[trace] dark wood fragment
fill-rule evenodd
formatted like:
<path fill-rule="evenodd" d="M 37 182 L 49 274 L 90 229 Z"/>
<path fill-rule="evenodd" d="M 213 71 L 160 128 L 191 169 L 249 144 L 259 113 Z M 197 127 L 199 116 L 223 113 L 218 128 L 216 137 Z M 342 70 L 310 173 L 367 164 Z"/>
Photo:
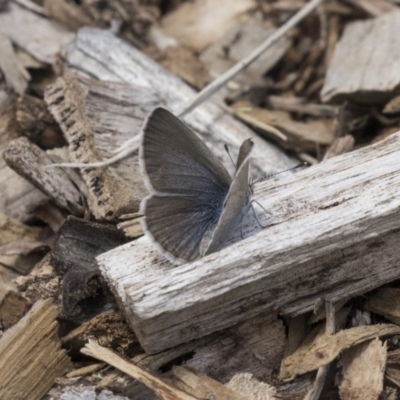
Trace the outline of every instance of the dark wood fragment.
<path fill-rule="evenodd" d="M 105 251 L 110 250 L 126 242 L 124 234 L 112 225 L 95 223 L 69 216 L 59 231 L 54 245 L 51 252 L 51 263 L 63 277 L 62 289 L 63 293 L 63 311 L 66 317 L 75 321 L 82 322 L 105 310 L 115 310 L 117 306 L 114 299 L 105 282 L 99 270 L 95 257 Z"/>

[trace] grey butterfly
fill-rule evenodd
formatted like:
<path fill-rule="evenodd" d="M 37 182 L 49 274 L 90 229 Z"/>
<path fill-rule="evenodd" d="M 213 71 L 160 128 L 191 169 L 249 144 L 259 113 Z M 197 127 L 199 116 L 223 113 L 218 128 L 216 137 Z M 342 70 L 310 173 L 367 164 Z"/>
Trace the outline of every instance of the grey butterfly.
<path fill-rule="evenodd" d="M 216 251 L 221 247 L 241 220 L 249 203 L 251 193 L 248 181 L 249 171 L 249 156 L 254 143 L 249 139 L 244 141 L 240 148 L 234 178 L 232 179 L 223 165 L 201 139 L 179 119 L 166 109 L 155 108 L 144 123 L 139 155 L 141 170 L 147 187 L 151 194 L 141 202 L 141 210 L 145 215 L 142 227 L 156 245 L 161 253 L 174 263 L 180 263 L 193 260 Z"/>

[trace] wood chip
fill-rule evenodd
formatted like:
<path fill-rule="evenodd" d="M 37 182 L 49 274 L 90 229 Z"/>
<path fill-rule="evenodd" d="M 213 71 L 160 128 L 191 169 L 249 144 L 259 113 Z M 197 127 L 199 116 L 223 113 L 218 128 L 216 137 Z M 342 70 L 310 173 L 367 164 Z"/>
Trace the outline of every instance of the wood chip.
<path fill-rule="evenodd" d="M 333 119 L 319 120 L 312 120 L 305 122 L 299 122 L 294 120 L 286 113 L 278 111 L 272 111 L 260 108 L 245 102 L 240 102 L 230 106 L 234 113 L 238 118 L 256 128 L 262 135 L 279 143 L 282 147 L 301 152 L 304 151 L 315 151 L 317 144 L 324 145 L 329 145 L 332 141 L 334 136 Z"/>
<path fill-rule="evenodd" d="M 383 110 L 383 113 L 390 114 L 395 114 L 400 113 L 400 95 L 393 97 L 385 106 Z"/>
<path fill-rule="evenodd" d="M 198 400 L 198 398 L 188 394 L 166 380 L 133 364 L 110 350 L 100 346 L 97 342 L 90 340 L 81 351 L 84 354 L 96 358 L 109 364 L 138 380 L 154 391 L 154 393 L 162 399 L 169 400 Z"/>
<path fill-rule="evenodd" d="M 32 208 L 48 198 L 32 185 L 6 165 L 4 158 L 0 156 L 0 194 L 0 212 L 11 218 L 24 222 L 28 220 L 32 217 L 31 212 Z M 3 154 L 10 141 L 18 137 L 18 135 L 15 124 L 15 105 L 12 103 L 6 103 L 0 110 L 0 154 Z"/>
<path fill-rule="evenodd" d="M 377 293 L 371 297 L 365 305 L 365 309 L 382 316 L 391 321 L 395 323 L 400 325 L 400 288 L 391 288 L 387 287 L 379 289 Z"/>
<path fill-rule="evenodd" d="M 162 27 L 166 34 L 175 38 L 183 44 L 199 52 L 209 45 L 220 39 L 230 30 L 237 25 L 247 12 L 255 7 L 255 2 L 252 0 L 243 0 L 239 2 L 233 2 L 229 0 L 219 1 L 217 10 L 213 1 L 207 0 L 198 0 L 188 3 L 184 3 L 174 11 L 166 15 L 161 22 Z"/>
<path fill-rule="evenodd" d="M 296 376 L 301 375 L 314 370 L 329 363 L 339 356 L 341 352 L 356 345 L 380 336 L 393 335 L 398 335 L 400 332 L 400 327 L 388 324 L 380 324 L 382 325 L 361 326 L 344 330 L 332 335 L 320 335 L 312 343 L 302 346 L 293 354 L 283 361 L 284 368 L 280 376 L 282 380 L 293 380 Z M 381 371 L 385 363 L 385 359 L 377 364 L 377 370 Z M 386 347 L 384 351 L 386 359 Z"/>
<path fill-rule="evenodd" d="M 296 97 L 290 97 L 276 96 L 272 95 L 267 97 L 267 103 L 272 109 L 298 113 L 299 114 L 325 118 L 332 118 L 336 117 L 338 112 L 338 108 L 330 105 L 316 104 L 306 103 L 305 99 L 300 98 Z"/>
<path fill-rule="evenodd" d="M 224 400 L 247 400 L 247 397 L 242 395 L 214 380 L 196 371 L 179 366 L 174 366 L 172 369 L 172 373 L 175 379 L 175 384 L 186 392 L 191 394 L 194 398 L 201 399 L 208 398 L 212 398 Z"/>
<path fill-rule="evenodd" d="M 46 169 L 45 167 L 53 163 L 52 159 L 42 150 L 37 146 L 30 142 L 27 138 L 22 137 L 12 141 L 9 145 L 4 153 L 4 158 L 8 166 L 39 189 L 51 199 L 60 207 L 65 209 L 78 216 L 83 214 L 82 200 L 82 196 L 63 169 L 59 168 Z"/>
<path fill-rule="evenodd" d="M 395 4 L 389 0 L 376 0 L 372 2 L 368 0 L 345 0 L 349 3 L 361 9 L 366 12 L 370 15 L 375 17 L 393 11 L 398 10 Z"/>
<path fill-rule="evenodd" d="M 10 292 L 12 291 L 16 291 L 16 285 L 14 281 L 19 275 L 19 274 L 4 266 L 0 264 L 0 301 L 2 301 L 5 296 Z"/>
<path fill-rule="evenodd" d="M 26 299 L 16 292 L 11 290 L 3 299 L 0 304 L 0 320 L 2 325 L 4 329 L 8 329 L 12 326 L 16 324 L 25 314 L 29 309 L 29 305 Z"/>
<path fill-rule="evenodd" d="M 272 376 L 273 371 L 279 367 L 286 341 L 284 327 L 281 320 L 278 320 L 276 312 L 267 312 L 246 321 L 222 333 L 214 340 L 209 343 L 197 348 L 193 357 L 184 363 L 184 365 L 201 372 L 221 382 L 226 382 L 232 378 L 233 374 L 240 372 L 246 372 L 252 374 L 255 379 L 266 380 L 270 380 Z"/>
<path fill-rule="evenodd" d="M 192 50 L 182 46 L 168 46 L 161 54 L 157 55 L 152 54 L 147 51 L 145 52 L 149 55 L 172 73 L 180 77 L 196 89 L 202 89 L 207 83 L 211 81 L 211 78 L 207 64 L 200 60 L 198 56 Z"/>
<path fill-rule="evenodd" d="M 70 3 L 64 0 L 44 0 L 43 6 L 49 17 L 53 18 L 54 20 L 58 22 L 72 31 L 76 31 L 81 28 L 85 26 L 95 26 L 95 24 L 89 16 L 84 13 L 83 9 L 74 3 Z"/>
<path fill-rule="evenodd" d="M 66 143 L 56 122 L 49 112 L 46 103 L 41 99 L 29 95 L 25 95 L 18 98 L 16 106 L 16 128 L 19 134 L 26 137 L 43 149 L 51 149 L 57 147 L 65 146 Z"/>
<path fill-rule="evenodd" d="M 348 100 L 372 104 L 387 101 L 393 97 L 394 92 L 400 85 L 398 71 L 400 67 L 400 51 L 398 30 L 400 29 L 400 11 L 394 11 L 376 18 L 351 23 L 347 25 L 343 34 L 335 49 L 332 60 L 327 71 L 325 82 L 320 96 L 324 102 L 341 102 Z"/>
<path fill-rule="evenodd" d="M 0 13 L 0 25 L 2 30 L 11 40 L 15 44 L 21 47 L 38 60 L 48 64 L 53 64 L 56 60 L 56 56 L 74 37 L 73 33 L 67 30 L 57 23 L 28 10 L 10 1 L 6 12 Z M 18 25 L 18 29 L 14 28 Z"/>
<path fill-rule="evenodd" d="M 56 321 L 57 311 L 50 299 L 36 303 L 27 314 L 15 325 L 4 333 L 0 341 L 0 399 L 5 400 L 26 399 L 39 400 L 48 392 L 56 379 L 66 373 L 72 366 L 66 351 L 62 349 L 57 335 L 58 325 Z"/>
<path fill-rule="evenodd" d="M 213 77 L 216 78 L 248 55 L 251 49 L 255 49 L 260 44 L 275 31 L 275 27 L 268 21 L 263 21 L 260 15 L 253 16 L 242 24 L 237 24 L 221 39 L 215 42 L 209 46 L 201 53 L 200 58 L 209 68 Z M 250 85 L 262 82 L 262 76 L 270 70 L 281 58 L 291 44 L 291 40 L 287 37 L 282 37 L 245 70 L 235 78 L 235 82 L 239 82 L 243 84 Z"/>
<path fill-rule="evenodd" d="M 365 292 L 399 277 L 397 243 L 398 219 L 394 217 L 400 204 L 396 189 L 400 176 L 398 159 L 400 150 L 400 132 L 374 145 L 336 157 L 299 173 L 294 177 L 283 177 L 278 181 L 265 181 L 255 186 L 255 198 L 273 215 L 259 214 L 260 222 L 271 225 L 263 231 L 250 214 L 242 229 L 246 240 L 240 241 L 240 232 L 232 232 L 232 239 L 223 250 L 191 263 L 172 268 L 145 237 L 97 257 L 104 276 L 124 306 L 129 321 L 147 352 L 156 352 L 225 328 L 272 307 L 285 314 L 299 314 L 314 309 L 322 292 L 333 302 Z M 320 183 L 309 190 L 314 181 Z"/>
<path fill-rule="evenodd" d="M 0 213 L 0 230 L 2 233 L 0 237 L 0 263 L 3 265 L 8 267 L 21 274 L 27 274 L 43 256 L 43 251 L 35 252 L 35 248 L 43 246 L 43 243 L 38 243 L 39 237 L 41 233 L 42 229 L 27 226 Z"/>
<path fill-rule="evenodd" d="M 259 381 L 250 374 L 248 373 L 242 373 L 234 376 L 226 385 L 229 388 L 239 393 L 249 399 L 256 400 L 273 400 L 281 398 L 277 394 L 276 389 L 272 386 L 264 382 Z"/>
<path fill-rule="evenodd" d="M 382 343 L 377 337 L 376 339 L 359 345 L 345 351 L 342 355 L 340 363 L 343 377 L 339 387 L 339 392 L 341 400 L 373 400 L 378 399 L 383 389 L 385 365 L 386 364 L 387 348 L 386 343 Z"/>
<path fill-rule="evenodd" d="M 24 93 L 27 87 L 28 80 L 27 77 L 29 76 L 26 71 L 22 71 L 23 67 L 18 64 L 18 60 L 11 43 L 8 37 L 0 30 L 0 69 L 4 75 L 6 81 L 8 85 L 14 89 L 16 93 L 20 94 Z"/>
<path fill-rule="evenodd" d="M 326 152 L 323 159 L 326 160 L 333 157 L 346 153 L 352 150 L 354 146 L 355 142 L 354 136 L 350 135 L 345 135 L 345 136 L 337 138 L 335 138 Z"/>

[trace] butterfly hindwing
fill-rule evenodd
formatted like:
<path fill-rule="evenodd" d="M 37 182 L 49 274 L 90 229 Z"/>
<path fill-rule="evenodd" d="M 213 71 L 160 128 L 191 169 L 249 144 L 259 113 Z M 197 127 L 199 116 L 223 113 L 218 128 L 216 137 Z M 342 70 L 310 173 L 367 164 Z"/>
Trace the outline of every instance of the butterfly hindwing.
<path fill-rule="evenodd" d="M 249 177 L 249 172 L 250 154 L 253 147 L 253 143 L 250 138 L 242 143 L 239 153 L 236 168 L 236 172 L 225 201 L 223 209 L 210 241 L 203 255 L 209 254 L 219 249 L 229 237 L 234 230 L 239 226 L 243 219 L 244 214 L 249 203 L 250 194 Z"/>
<path fill-rule="evenodd" d="M 189 261 L 196 259 L 200 256 L 200 247 L 204 236 L 216 223 L 221 212 L 210 212 L 210 208 L 192 197 L 180 196 L 163 196 L 153 195 L 145 200 L 144 206 L 146 215 L 146 218 L 144 222 L 145 228 L 155 243 L 159 245 L 169 259 L 174 262 Z"/>

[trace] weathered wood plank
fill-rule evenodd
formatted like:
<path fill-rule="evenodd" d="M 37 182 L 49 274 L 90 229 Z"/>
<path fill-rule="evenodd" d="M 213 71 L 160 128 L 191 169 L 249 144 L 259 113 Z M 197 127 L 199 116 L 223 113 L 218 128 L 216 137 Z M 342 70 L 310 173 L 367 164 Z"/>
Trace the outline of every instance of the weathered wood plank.
<path fill-rule="evenodd" d="M 353 22 L 347 25 L 343 34 L 335 49 L 332 59 L 327 72 L 321 95 L 322 101 L 333 101 L 338 102 L 348 100 L 354 100 L 358 102 L 377 103 L 387 101 L 395 94 L 400 85 L 400 81 L 398 71 L 400 67 L 400 50 L 398 33 L 400 26 L 400 11 L 393 11 L 376 18 Z"/>
<path fill-rule="evenodd" d="M 400 243 L 400 200 L 397 189 L 400 182 L 400 131 L 377 144 L 333 158 L 298 174 L 294 177 L 284 177 L 278 182 L 271 179 L 255 186 L 255 197 L 272 215 L 260 214 L 259 218 L 270 226 L 262 231 L 250 217 L 243 227 L 246 239 L 197 261 L 173 268 L 156 252 L 146 237 L 113 250 L 98 257 L 101 268 L 113 291 L 124 305 L 127 316 L 146 352 L 155 352 L 233 325 L 272 307 L 285 314 L 297 315 L 313 309 L 321 296 L 333 302 L 364 292 L 400 277 L 398 266 L 400 255 L 397 249 Z M 236 240 L 240 240 L 240 233 L 235 231 Z"/>

